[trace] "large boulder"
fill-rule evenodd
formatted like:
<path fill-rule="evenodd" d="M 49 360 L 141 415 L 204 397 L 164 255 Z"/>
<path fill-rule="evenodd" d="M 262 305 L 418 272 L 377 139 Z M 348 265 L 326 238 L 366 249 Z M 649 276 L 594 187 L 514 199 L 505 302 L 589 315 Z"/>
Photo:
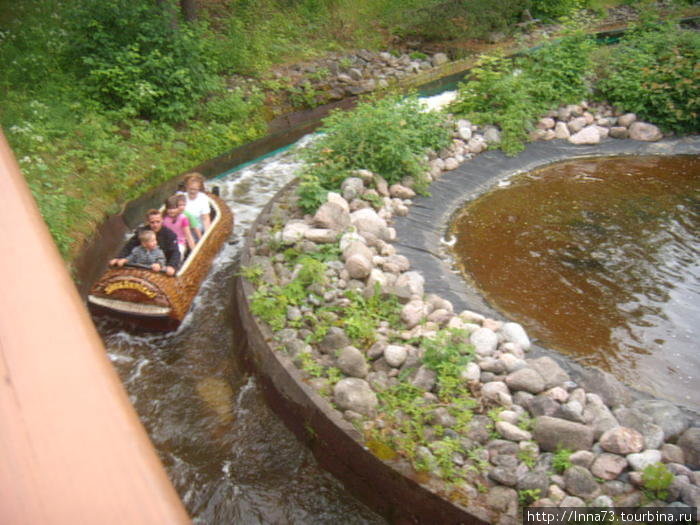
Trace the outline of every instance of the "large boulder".
<path fill-rule="evenodd" d="M 373 414 L 378 404 L 378 400 L 376 395 L 365 380 L 359 378 L 351 377 L 342 379 L 335 384 L 334 389 L 334 401 L 341 410 L 350 410 L 368 416 Z"/>
<path fill-rule="evenodd" d="M 533 433 L 533 437 L 544 451 L 555 451 L 561 448 L 566 448 L 574 451 L 590 449 L 593 444 L 593 430 L 589 426 L 582 424 L 558 418 L 546 416 L 540 416 L 536 418 Z"/>
<path fill-rule="evenodd" d="M 648 123 L 636 121 L 629 126 L 629 137 L 632 139 L 642 141 L 657 141 L 663 138 L 663 135 L 657 126 Z"/>
<path fill-rule="evenodd" d="M 682 434 L 688 427 L 688 419 L 677 406 L 667 401 L 650 399 L 651 400 L 639 400 L 632 403 L 631 408 L 635 409 L 650 416 L 656 425 L 660 426 L 663 430 L 665 440 L 670 440 Z"/>
<path fill-rule="evenodd" d="M 678 440 L 678 445 L 683 451 L 686 462 L 689 467 L 695 469 L 700 469 L 700 427 L 694 427 L 685 431 Z"/>

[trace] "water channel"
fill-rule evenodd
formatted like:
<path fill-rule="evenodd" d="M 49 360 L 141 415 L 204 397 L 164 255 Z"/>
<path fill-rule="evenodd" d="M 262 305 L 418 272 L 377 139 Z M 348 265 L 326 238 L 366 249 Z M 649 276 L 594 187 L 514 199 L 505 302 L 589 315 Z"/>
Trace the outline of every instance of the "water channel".
<path fill-rule="evenodd" d="M 270 410 L 254 377 L 245 370 L 233 354 L 236 335 L 231 328 L 233 284 L 242 243 L 240 239 L 266 203 L 292 178 L 297 165 L 291 152 L 281 152 L 245 168 L 216 178 L 222 197 L 234 211 L 236 224 L 233 239 L 219 254 L 188 315 L 177 332 L 166 334 L 141 334 L 108 320 L 100 319 L 97 324 L 109 355 L 178 492 L 195 523 L 208 524 L 255 523 L 370 523 L 386 522 L 348 494 L 340 483 L 318 466 L 312 455 Z"/>

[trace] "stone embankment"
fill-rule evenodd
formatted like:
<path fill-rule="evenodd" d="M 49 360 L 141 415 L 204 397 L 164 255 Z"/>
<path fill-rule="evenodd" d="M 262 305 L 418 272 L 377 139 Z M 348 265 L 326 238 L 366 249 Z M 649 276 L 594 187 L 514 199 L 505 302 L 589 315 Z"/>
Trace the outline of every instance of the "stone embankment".
<path fill-rule="evenodd" d="M 256 269 L 259 285 L 285 287 L 299 277 L 303 265 L 288 263 L 290 250 L 299 254 L 330 253 L 331 246 L 341 255 L 331 258 L 297 304 L 288 306 L 271 343 L 274 350 L 292 359 L 304 379 L 334 409 L 361 431 L 369 446 L 387 461 L 410 450 L 412 465 L 426 473 L 424 482 L 478 519 L 491 523 L 517 523 L 521 505 L 552 507 L 630 507 L 646 504 L 700 507 L 700 431 L 677 406 L 659 399 L 633 399 L 622 385 L 600 372 L 594 394 L 585 382 L 574 382 L 567 371 L 550 357 L 529 358 L 530 340 L 520 324 L 492 319 L 472 311 L 456 312 L 450 302 L 424 289 L 424 279 L 393 246 L 396 236 L 391 219 L 408 213 L 414 193 L 409 183 L 389 185 L 378 175 L 362 170 L 343 181 L 341 194 L 331 194 L 313 217 L 298 211 L 292 187 L 272 204 L 267 222 L 259 225 L 248 248 L 249 270 Z M 581 144 L 618 137 L 657 141 L 662 135 L 654 125 L 638 122 L 633 114 L 618 114 L 606 105 L 579 104 L 560 108 L 541 119 L 532 137 L 544 140 L 558 138 Z M 433 180 L 499 141 L 498 129 L 481 129 L 464 120 L 458 120 L 450 147 L 428 157 L 429 177 Z M 379 320 L 370 342 L 358 345 L 348 326 L 339 322 L 343 311 L 357 306 L 357 295 L 368 301 L 378 294 L 385 301 L 396 301 L 399 321 Z M 424 360 L 428 340 L 450 343 L 471 359 L 460 370 L 457 386 L 474 401 L 469 405 L 457 397 L 447 397 L 438 371 Z M 421 393 L 411 408 L 393 409 L 387 405 L 387 394 L 403 384 Z M 412 417 L 422 428 L 410 435 Z M 385 444 L 376 448 L 378 438 Z"/>

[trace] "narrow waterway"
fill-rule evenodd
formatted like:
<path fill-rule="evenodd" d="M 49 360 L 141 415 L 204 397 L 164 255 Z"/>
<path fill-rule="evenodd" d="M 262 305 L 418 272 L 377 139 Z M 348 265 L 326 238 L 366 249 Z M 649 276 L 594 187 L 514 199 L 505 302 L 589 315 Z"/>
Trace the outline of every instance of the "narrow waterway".
<path fill-rule="evenodd" d="M 206 524 L 261 523 L 345 523 L 385 523 L 382 519 L 348 494 L 339 482 L 319 467 L 311 454 L 270 410 L 255 379 L 242 369 L 233 352 L 235 338 L 240 336 L 231 327 L 233 283 L 244 234 L 271 197 L 293 177 L 296 165 L 292 152 L 283 152 L 214 181 L 221 189 L 221 196 L 235 212 L 236 227 L 232 240 L 219 254 L 186 319 L 176 332 L 168 334 L 135 334 L 133 330 L 102 319 L 97 321 L 99 331 L 135 407 L 188 511 L 196 523 Z"/>

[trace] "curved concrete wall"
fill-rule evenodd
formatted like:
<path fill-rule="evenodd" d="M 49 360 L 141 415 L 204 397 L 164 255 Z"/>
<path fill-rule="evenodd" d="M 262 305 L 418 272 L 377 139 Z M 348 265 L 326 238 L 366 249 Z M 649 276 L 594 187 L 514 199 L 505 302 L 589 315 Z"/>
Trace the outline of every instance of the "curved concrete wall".
<path fill-rule="evenodd" d="M 4 279 L 0 304 L 0 451 L 0 521 L 4 524 L 119 524 L 188 523 L 189 519 L 129 401 L 127 396 L 69 276 L 3 135 L 0 132 L 0 193 L 4 197 L 0 209 L 0 243 L 4 252 L 0 260 L 0 274 Z"/>

